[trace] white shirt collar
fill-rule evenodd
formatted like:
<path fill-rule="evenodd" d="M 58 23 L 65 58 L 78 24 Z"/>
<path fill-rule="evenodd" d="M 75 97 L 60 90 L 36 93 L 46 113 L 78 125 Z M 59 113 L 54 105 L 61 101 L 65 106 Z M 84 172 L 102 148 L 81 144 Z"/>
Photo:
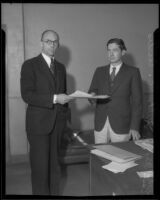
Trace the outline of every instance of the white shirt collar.
<path fill-rule="evenodd" d="M 119 72 L 120 68 L 122 65 L 122 63 L 118 64 L 120 65 L 115 66 L 111 65 L 113 64 L 110 64 L 110 71 L 109 71 L 110 73 L 110 75 L 113 69 L 113 67 L 117 68 L 116 69 L 115 74 L 117 74 Z"/>
<path fill-rule="evenodd" d="M 42 54 L 43 58 L 44 58 L 50 68 L 51 58 L 50 57 L 43 53 Z M 54 61 L 54 57 L 52 57 L 53 59 Z"/>

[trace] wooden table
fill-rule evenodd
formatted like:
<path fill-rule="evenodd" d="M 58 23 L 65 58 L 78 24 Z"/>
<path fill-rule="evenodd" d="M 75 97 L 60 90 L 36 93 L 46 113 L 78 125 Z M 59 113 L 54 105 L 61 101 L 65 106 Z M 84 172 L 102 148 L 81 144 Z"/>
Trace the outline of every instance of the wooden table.
<path fill-rule="evenodd" d="M 132 141 L 128 141 L 130 142 L 116 143 L 112 143 L 112 145 L 137 154 L 142 155 L 141 159 L 134 161 L 139 164 L 138 165 L 128 169 L 125 172 L 121 173 L 114 173 L 108 170 L 102 168 L 102 165 L 108 164 L 110 161 L 108 160 L 93 154 L 90 154 L 90 194 L 91 196 L 102 195 L 144 195 L 148 194 L 153 195 L 153 178 L 140 178 L 137 173 L 137 172 L 144 171 L 153 170 L 153 153 L 143 149 L 137 145 Z"/>

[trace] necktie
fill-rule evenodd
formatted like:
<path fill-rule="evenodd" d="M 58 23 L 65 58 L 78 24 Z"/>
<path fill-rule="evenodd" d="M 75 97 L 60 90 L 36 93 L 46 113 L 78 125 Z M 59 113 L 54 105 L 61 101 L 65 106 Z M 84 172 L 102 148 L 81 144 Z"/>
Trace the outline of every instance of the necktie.
<path fill-rule="evenodd" d="M 116 67 L 114 67 L 113 66 L 112 71 L 110 76 L 112 81 L 113 81 L 115 77 L 115 73 Z"/>
<path fill-rule="evenodd" d="M 51 58 L 50 69 L 53 75 L 55 75 L 55 67 L 53 58 Z"/>

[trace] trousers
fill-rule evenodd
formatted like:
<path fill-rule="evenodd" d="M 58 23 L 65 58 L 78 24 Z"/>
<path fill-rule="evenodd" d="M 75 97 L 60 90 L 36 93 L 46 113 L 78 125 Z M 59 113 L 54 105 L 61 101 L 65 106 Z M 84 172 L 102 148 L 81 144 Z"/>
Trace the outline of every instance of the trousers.
<path fill-rule="evenodd" d="M 119 134 L 115 133 L 112 128 L 109 121 L 109 120 L 108 116 L 107 119 L 102 130 L 101 131 L 97 131 L 95 130 L 94 132 L 95 144 L 102 143 L 117 142 L 129 141 L 131 137 L 129 134 L 130 133 Z"/>
<path fill-rule="evenodd" d="M 60 188 L 61 170 L 61 166 L 59 160 L 59 154 L 60 150 L 61 138 L 63 132 L 66 125 L 65 121 L 58 119 L 51 133 L 42 135 L 32 134 L 27 134 L 28 139 L 30 147 L 30 158 L 31 174 L 32 190 L 32 194 L 35 195 L 60 195 Z"/>

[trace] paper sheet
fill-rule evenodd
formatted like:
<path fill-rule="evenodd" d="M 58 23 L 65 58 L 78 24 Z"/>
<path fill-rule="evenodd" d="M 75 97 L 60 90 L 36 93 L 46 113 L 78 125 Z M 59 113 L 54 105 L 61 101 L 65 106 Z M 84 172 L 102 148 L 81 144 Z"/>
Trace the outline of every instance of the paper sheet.
<path fill-rule="evenodd" d="M 104 165 L 101 167 L 105 169 L 106 169 L 115 173 L 123 172 L 129 168 L 133 167 L 137 165 L 139 165 L 133 161 L 125 163 L 118 163 L 113 161 L 109 163 L 110 164 Z"/>
<path fill-rule="evenodd" d="M 137 174 L 138 174 L 140 178 L 149 178 L 153 177 L 153 171 L 143 171 L 141 172 L 137 172 Z"/>
<path fill-rule="evenodd" d="M 112 145 L 108 145 L 104 144 L 106 145 L 94 145 L 93 147 L 97 148 L 92 150 L 91 149 L 91 153 L 92 153 L 99 156 L 115 162 L 122 163 L 124 163 L 132 161 L 138 159 L 139 159 L 143 156 L 138 155 L 128 151 L 122 149 L 114 146 Z"/>
<path fill-rule="evenodd" d="M 153 138 L 148 138 L 150 139 L 144 139 L 136 140 L 135 143 L 136 144 L 144 149 L 146 149 L 151 152 L 153 153 Z"/>
<path fill-rule="evenodd" d="M 85 98 L 100 99 L 105 99 L 110 97 L 107 95 L 94 95 L 78 90 L 75 91 L 75 92 L 69 95 L 70 96 L 76 98 Z"/>

